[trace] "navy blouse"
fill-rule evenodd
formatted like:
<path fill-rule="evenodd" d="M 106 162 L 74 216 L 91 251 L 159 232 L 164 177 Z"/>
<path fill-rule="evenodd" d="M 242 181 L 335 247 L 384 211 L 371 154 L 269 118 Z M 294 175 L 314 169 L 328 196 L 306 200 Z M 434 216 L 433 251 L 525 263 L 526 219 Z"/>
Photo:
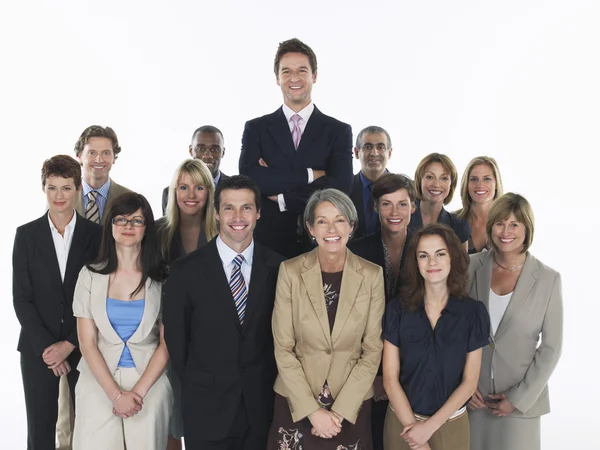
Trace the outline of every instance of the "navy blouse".
<path fill-rule="evenodd" d="M 437 222 L 449 226 L 455 233 L 458 237 L 461 243 L 467 242 L 471 235 L 471 231 L 470 226 L 467 220 L 461 220 L 453 213 L 448 212 L 446 209 L 442 208 L 439 216 Z M 420 201 L 417 201 L 415 211 L 411 216 L 411 220 L 408 226 L 409 230 L 414 232 L 422 228 L 423 226 L 422 218 L 420 210 Z"/>
<path fill-rule="evenodd" d="M 404 391 L 414 412 L 419 414 L 431 416 L 439 410 L 461 383 L 467 354 L 488 344 L 490 333 L 490 318 L 484 304 L 471 298 L 461 299 L 450 297 L 433 331 L 422 302 L 417 311 L 411 312 L 403 308 L 399 300 L 393 300 L 387 305 L 384 319 L 383 338 L 398 348 L 400 353 L 400 384 Z"/>

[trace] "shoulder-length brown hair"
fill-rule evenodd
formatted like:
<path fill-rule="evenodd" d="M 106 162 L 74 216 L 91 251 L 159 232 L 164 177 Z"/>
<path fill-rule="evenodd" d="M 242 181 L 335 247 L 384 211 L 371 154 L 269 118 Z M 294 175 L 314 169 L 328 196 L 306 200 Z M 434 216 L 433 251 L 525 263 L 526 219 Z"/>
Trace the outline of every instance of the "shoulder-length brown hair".
<path fill-rule="evenodd" d="M 430 223 L 413 234 L 406 250 L 406 257 L 402 274 L 402 287 L 400 291 L 400 297 L 403 306 L 410 311 L 415 311 L 424 300 L 425 290 L 424 280 L 419 270 L 417 259 L 417 247 L 422 237 L 429 236 L 440 236 L 446 244 L 451 261 L 451 266 L 447 281 L 447 285 L 451 296 L 458 298 L 467 298 L 467 287 L 469 258 L 455 232 L 449 226 L 439 223 Z"/>

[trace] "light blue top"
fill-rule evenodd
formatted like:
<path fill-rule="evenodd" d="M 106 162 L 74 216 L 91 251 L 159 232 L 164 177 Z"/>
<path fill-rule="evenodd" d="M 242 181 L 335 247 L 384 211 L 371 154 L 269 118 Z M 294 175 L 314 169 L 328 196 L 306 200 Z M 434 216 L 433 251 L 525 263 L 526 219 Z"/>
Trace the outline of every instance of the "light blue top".
<path fill-rule="evenodd" d="M 125 344 L 122 354 L 118 363 L 118 367 L 129 368 L 134 368 L 135 364 L 129 349 L 126 343 L 136 331 L 142 319 L 145 306 L 145 300 L 124 301 L 110 298 L 107 297 L 107 303 L 106 305 L 108 318 L 113 328 Z"/>

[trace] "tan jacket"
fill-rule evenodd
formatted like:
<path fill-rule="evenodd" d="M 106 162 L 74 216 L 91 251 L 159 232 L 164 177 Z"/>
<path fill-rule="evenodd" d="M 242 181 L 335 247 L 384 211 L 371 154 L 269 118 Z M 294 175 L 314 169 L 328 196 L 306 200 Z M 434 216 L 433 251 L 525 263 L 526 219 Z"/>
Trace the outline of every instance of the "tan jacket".
<path fill-rule="evenodd" d="M 547 383 L 561 355 L 563 334 L 563 315 L 561 281 L 560 274 L 545 265 L 528 253 L 509 304 L 494 336 L 491 336 L 491 344 L 483 348 L 482 364 L 478 388 L 484 397 L 491 393 L 505 393 L 508 399 L 517 409 L 511 416 L 518 417 L 538 417 L 551 411 L 550 407 Z M 469 267 L 469 296 L 482 301 L 489 310 L 489 298 L 494 250 L 472 255 Z M 541 334 L 541 345 L 537 346 Z"/>
<path fill-rule="evenodd" d="M 111 179 L 108 196 L 103 212 L 103 216 L 100 224 L 103 224 L 104 218 L 107 212 L 111 206 L 114 199 L 120 195 L 128 192 L 132 192 L 131 190 L 118 184 Z M 78 195 L 75 204 L 75 209 L 81 216 L 85 218 L 85 211 L 83 197 L 83 188 L 80 195 Z"/>
<path fill-rule="evenodd" d="M 111 374 L 115 372 L 125 344 L 111 325 L 106 310 L 109 276 L 91 272 L 86 266 L 80 272 L 75 289 L 73 301 L 73 311 L 75 316 L 84 318 L 93 319 L 98 330 L 98 348 L 106 363 Z M 145 286 L 145 307 L 142 319 L 137 329 L 127 342 L 138 373 L 142 375 L 159 344 L 160 336 L 158 321 L 160 317 L 161 303 L 162 283 L 151 281 L 149 277 Z M 77 369 L 81 372 L 91 372 L 82 357 Z"/>
<path fill-rule="evenodd" d="M 343 272 L 339 301 L 333 330 L 330 331 L 320 266 L 315 250 L 284 262 L 280 266 L 272 324 L 276 359 L 279 373 L 274 386 L 275 392 L 287 398 L 293 420 L 299 421 L 320 408 L 316 399 L 326 380 L 334 399 L 332 409 L 354 424 L 363 401 L 373 396 L 373 382 L 380 364 L 382 349 L 382 316 L 385 308 L 383 274 L 381 268 L 355 255 L 348 250 Z"/>

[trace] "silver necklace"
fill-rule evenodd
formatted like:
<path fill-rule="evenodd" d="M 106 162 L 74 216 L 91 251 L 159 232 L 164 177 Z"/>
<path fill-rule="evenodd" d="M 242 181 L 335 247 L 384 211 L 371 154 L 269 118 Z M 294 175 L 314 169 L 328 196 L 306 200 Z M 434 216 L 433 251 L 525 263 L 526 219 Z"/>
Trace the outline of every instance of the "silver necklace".
<path fill-rule="evenodd" d="M 514 267 L 506 267 L 502 265 L 497 261 L 495 257 L 494 256 L 494 261 L 497 265 L 503 269 L 510 271 L 514 271 L 518 270 L 522 268 L 525 262 L 525 261 L 518 266 Z"/>

